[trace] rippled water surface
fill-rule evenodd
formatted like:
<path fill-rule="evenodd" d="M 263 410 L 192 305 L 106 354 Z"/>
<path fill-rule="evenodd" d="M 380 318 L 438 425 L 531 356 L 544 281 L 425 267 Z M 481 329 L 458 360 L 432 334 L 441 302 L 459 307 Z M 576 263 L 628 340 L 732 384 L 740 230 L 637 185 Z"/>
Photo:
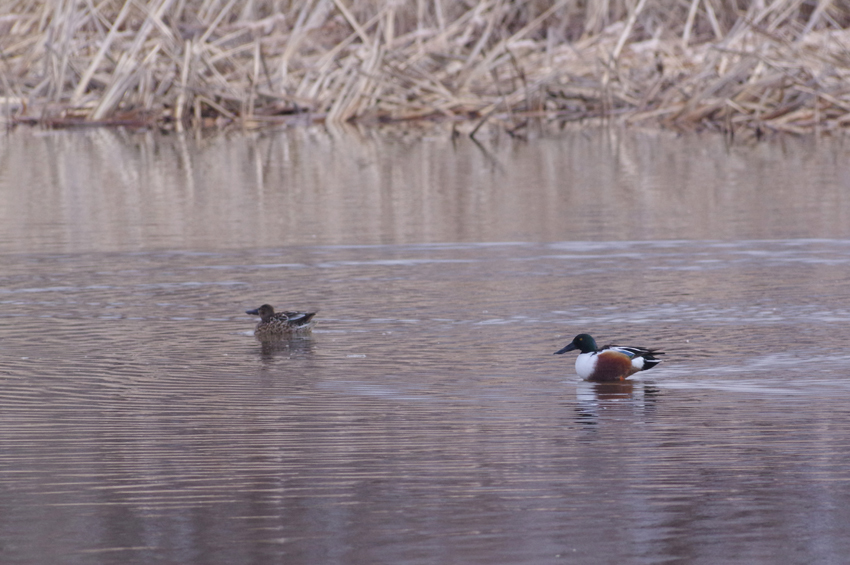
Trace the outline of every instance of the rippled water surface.
<path fill-rule="evenodd" d="M 525 143 L 498 138 L 479 145 L 446 135 L 354 134 L 309 129 L 198 140 L 116 132 L 11 132 L 0 144 L 0 563 L 847 563 L 850 539 L 850 152 L 840 141 L 782 140 L 751 146 L 725 146 L 722 139 L 613 131 L 565 133 Z M 578 381 L 572 355 L 551 355 L 581 331 L 602 341 L 663 348 L 666 361 L 633 382 L 605 386 Z M 288 309 L 319 309 L 313 336 L 274 343 L 256 342 L 247 310 L 266 302 Z"/>

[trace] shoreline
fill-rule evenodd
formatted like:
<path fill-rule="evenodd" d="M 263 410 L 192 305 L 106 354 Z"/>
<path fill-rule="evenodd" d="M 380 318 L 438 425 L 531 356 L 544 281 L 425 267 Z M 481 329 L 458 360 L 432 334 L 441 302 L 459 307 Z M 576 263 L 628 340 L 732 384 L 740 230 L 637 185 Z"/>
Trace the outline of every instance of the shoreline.
<path fill-rule="evenodd" d="M 760 138 L 771 133 L 820 134 L 845 131 L 850 121 L 850 6 L 804 6 L 790 0 L 777 0 L 767 7 L 715 0 L 691 0 L 687 6 L 671 2 L 588 1 L 580 10 L 569 1 L 516 3 L 492 1 L 474 3 L 307 0 L 290 2 L 284 13 L 273 11 L 281 3 L 233 1 L 217 12 L 209 1 L 150 0 L 144 8 L 128 0 L 100 4 L 12 2 L 0 16 L 0 122 L 56 128 L 118 126 L 177 131 L 192 129 L 261 128 L 278 125 L 349 122 L 360 125 L 430 121 L 450 122 L 459 131 L 473 136 L 486 124 L 520 136 L 534 119 L 559 124 L 601 120 L 684 131 L 712 131 Z"/>

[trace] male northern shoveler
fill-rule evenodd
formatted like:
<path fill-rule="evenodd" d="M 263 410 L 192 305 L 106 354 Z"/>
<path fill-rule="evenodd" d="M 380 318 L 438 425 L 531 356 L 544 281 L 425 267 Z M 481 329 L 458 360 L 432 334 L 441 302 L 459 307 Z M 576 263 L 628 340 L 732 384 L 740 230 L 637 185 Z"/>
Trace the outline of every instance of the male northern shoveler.
<path fill-rule="evenodd" d="M 654 356 L 665 354 L 661 351 L 636 347 L 609 345 L 598 348 L 594 338 L 588 334 L 579 334 L 565 347 L 554 354 L 561 354 L 575 350 L 580 351 L 575 364 L 577 374 L 585 380 L 603 382 L 622 381 L 637 372 L 650 369 L 662 361 Z"/>
<path fill-rule="evenodd" d="M 275 313 L 274 309 L 271 305 L 265 304 L 256 309 L 246 311 L 247 314 L 261 317 L 261 321 L 258 324 L 255 330 L 255 336 L 259 338 L 276 338 L 289 336 L 293 334 L 309 332 L 316 323 L 311 319 L 315 316 L 316 312 L 285 312 Z"/>

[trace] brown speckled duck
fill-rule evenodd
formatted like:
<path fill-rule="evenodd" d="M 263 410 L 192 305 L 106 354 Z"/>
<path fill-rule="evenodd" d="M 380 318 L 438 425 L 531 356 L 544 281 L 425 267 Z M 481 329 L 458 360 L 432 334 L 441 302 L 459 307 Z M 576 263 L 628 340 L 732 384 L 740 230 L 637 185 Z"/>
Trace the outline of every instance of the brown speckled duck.
<path fill-rule="evenodd" d="M 289 311 L 276 313 L 271 305 L 265 304 L 256 309 L 246 311 L 248 315 L 260 316 L 261 320 L 256 327 L 254 334 L 258 339 L 273 339 L 289 337 L 295 334 L 302 334 L 310 332 L 315 324 L 313 320 L 316 312 L 295 312 Z"/>

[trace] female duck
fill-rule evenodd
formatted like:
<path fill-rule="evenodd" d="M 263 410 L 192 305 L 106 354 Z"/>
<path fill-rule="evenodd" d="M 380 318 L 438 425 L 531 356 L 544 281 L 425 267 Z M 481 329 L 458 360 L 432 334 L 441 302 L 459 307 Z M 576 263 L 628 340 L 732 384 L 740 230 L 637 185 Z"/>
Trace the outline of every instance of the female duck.
<path fill-rule="evenodd" d="M 594 338 L 588 334 L 579 334 L 565 347 L 554 354 L 561 354 L 575 350 L 580 351 L 575 363 L 576 371 L 579 376 L 588 381 L 607 382 L 622 381 L 637 372 L 650 369 L 662 361 L 654 356 L 665 354 L 657 350 L 635 347 L 608 345 L 598 348 Z"/>
<path fill-rule="evenodd" d="M 254 335 L 261 339 L 286 337 L 296 334 L 308 333 L 316 323 L 312 319 L 317 312 L 282 312 L 276 313 L 271 305 L 265 304 L 256 309 L 246 311 L 248 315 L 260 316 L 261 320 L 256 327 Z"/>

